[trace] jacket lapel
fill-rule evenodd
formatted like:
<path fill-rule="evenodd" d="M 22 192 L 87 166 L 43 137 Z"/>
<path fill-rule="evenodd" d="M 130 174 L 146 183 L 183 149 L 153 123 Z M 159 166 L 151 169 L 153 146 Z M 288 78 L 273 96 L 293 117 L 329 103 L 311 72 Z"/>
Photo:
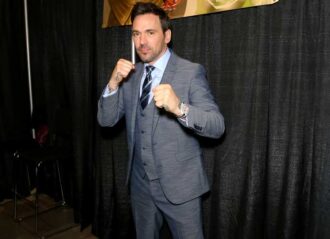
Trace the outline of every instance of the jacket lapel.
<path fill-rule="evenodd" d="M 140 87 L 143 74 L 143 64 L 139 64 L 138 66 L 137 64 L 135 75 L 131 80 L 133 81 L 132 84 L 132 102 L 131 102 L 133 106 L 132 107 L 132 115 L 131 122 L 132 128 L 131 126 L 132 131 L 131 133 L 133 145 L 134 145 L 134 141 L 135 137 L 134 136 L 135 132 L 136 120 L 137 108 L 139 104 L 140 100 L 139 99 Z"/>
<path fill-rule="evenodd" d="M 174 77 L 175 72 L 176 68 L 176 62 L 177 56 L 172 52 L 169 60 L 166 67 L 162 78 L 160 84 L 170 84 Z M 153 135 L 158 123 L 161 110 L 164 110 L 156 108 L 158 109 L 154 110 L 154 117 L 153 122 L 152 135 Z"/>

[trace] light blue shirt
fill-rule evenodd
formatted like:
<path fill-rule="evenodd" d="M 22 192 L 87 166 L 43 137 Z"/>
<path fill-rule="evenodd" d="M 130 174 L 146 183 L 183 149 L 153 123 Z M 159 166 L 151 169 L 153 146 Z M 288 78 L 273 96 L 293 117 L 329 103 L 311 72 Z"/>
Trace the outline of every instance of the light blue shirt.
<path fill-rule="evenodd" d="M 152 80 L 151 90 L 149 100 L 149 104 L 153 97 L 152 89 L 160 84 L 162 78 L 166 67 L 170 57 L 171 53 L 169 49 L 165 50 L 167 51 L 152 65 L 156 68 L 151 72 Z M 143 74 L 140 86 L 140 97 L 142 93 L 142 88 L 143 82 L 145 78 L 146 74 L 146 66 L 148 66 L 148 64 L 144 64 L 144 74 Z"/>

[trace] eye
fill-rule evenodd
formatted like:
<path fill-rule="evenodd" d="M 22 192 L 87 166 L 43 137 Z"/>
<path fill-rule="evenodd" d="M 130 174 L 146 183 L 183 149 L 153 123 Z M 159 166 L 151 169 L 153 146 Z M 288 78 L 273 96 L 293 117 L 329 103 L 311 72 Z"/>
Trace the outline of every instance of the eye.
<path fill-rule="evenodd" d="M 150 36 L 154 35 L 156 33 L 153 31 L 149 31 L 146 33 Z"/>
<path fill-rule="evenodd" d="M 132 32 L 132 37 L 136 38 L 137 37 L 141 34 L 138 32 Z"/>

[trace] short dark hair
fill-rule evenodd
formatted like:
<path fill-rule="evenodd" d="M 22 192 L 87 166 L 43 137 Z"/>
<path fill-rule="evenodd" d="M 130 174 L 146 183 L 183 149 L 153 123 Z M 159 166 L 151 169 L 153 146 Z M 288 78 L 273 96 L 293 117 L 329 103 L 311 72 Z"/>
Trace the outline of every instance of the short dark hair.
<path fill-rule="evenodd" d="M 162 8 L 158 6 L 153 3 L 149 2 L 143 3 L 145 2 L 139 2 L 134 5 L 134 6 L 131 13 L 131 22 L 133 23 L 134 20 L 137 16 L 147 14 L 153 14 L 159 17 L 161 24 L 161 25 L 163 32 L 164 32 L 172 28 L 171 25 L 170 20 L 167 14 Z"/>

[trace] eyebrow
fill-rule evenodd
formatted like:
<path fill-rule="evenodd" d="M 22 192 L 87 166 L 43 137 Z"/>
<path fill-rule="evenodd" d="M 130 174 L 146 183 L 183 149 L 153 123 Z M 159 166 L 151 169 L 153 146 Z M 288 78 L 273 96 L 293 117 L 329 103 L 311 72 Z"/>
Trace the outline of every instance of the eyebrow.
<path fill-rule="evenodd" d="M 144 30 L 144 32 L 157 31 L 157 29 L 151 28 L 149 29 Z M 132 32 L 141 32 L 141 31 L 134 29 L 132 29 Z"/>

